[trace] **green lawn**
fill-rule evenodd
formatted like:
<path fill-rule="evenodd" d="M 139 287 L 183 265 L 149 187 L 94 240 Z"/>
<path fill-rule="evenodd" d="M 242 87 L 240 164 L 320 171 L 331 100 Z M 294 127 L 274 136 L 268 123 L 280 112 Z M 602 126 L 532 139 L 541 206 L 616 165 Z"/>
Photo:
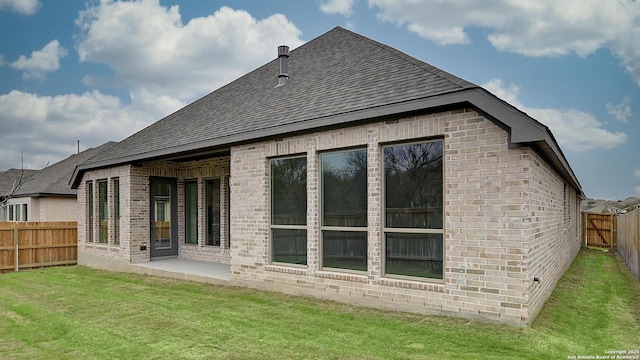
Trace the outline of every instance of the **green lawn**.
<path fill-rule="evenodd" d="M 582 250 L 532 327 L 521 329 L 442 317 L 430 317 L 368 309 L 330 302 L 251 290 L 100 271 L 79 267 L 59 267 L 0 275 L 0 359 L 276 359 L 303 358 L 350 359 L 566 359 L 572 355 L 604 355 L 606 350 L 640 350 L 640 282 L 632 276 L 618 257 L 598 251 Z"/>

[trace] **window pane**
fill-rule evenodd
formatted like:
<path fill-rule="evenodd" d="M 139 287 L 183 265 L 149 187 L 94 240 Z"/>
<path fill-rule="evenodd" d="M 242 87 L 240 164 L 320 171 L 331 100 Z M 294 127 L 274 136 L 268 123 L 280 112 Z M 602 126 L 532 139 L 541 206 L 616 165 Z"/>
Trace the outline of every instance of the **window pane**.
<path fill-rule="evenodd" d="M 306 225 L 307 207 L 307 164 L 306 157 L 296 157 L 298 158 L 279 159 L 271 160 L 271 207 L 272 211 L 271 222 L 274 225 Z"/>
<path fill-rule="evenodd" d="M 154 229 L 155 249 L 164 249 L 171 248 L 171 200 L 170 196 L 158 196 L 154 195 L 154 212 L 155 216 L 154 223 Z"/>
<path fill-rule="evenodd" d="M 87 186 L 87 192 L 86 196 L 87 200 L 87 212 L 88 216 L 87 221 L 87 242 L 94 242 L 93 236 L 94 222 L 94 204 L 93 183 L 88 181 Z"/>
<path fill-rule="evenodd" d="M 367 227 L 367 150 L 362 150 L 344 152 L 321 155 L 322 181 L 323 226 L 362 227 Z"/>
<path fill-rule="evenodd" d="M 220 212 L 221 208 L 221 202 L 220 179 L 212 179 L 206 181 L 205 184 L 207 216 L 207 232 L 206 245 L 216 246 L 220 246 L 220 226 L 221 216 Z"/>
<path fill-rule="evenodd" d="M 158 182 L 154 184 L 153 194 L 156 196 L 170 196 L 171 194 L 171 185 L 166 183 L 164 183 Z"/>
<path fill-rule="evenodd" d="M 195 181 L 185 182 L 185 242 L 189 244 L 198 244 L 198 226 L 197 222 L 198 218 L 198 183 Z"/>
<path fill-rule="evenodd" d="M 99 203 L 99 219 L 100 223 L 99 228 L 99 243 L 108 243 L 108 221 L 107 198 L 107 181 L 98 181 Z"/>
<path fill-rule="evenodd" d="M 13 205 L 9 205 L 8 207 L 9 213 L 9 221 L 14 221 L 14 207 Z"/>
<path fill-rule="evenodd" d="M 272 246 L 273 262 L 277 262 L 307 265 L 307 229 L 272 229 Z"/>
<path fill-rule="evenodd" d="M 386 240 L 385 273 L 390 274 L 430 278 L 443 279 L 443 234 L 420 234 L 386 233 Z"/>
<path fill-rule="evenodd" d="M 337 268 L 367 271 L 367 232 L 345 231 L 322 231 L 323 239 L 323 267 L 328 268 Z"/>
<path fill-rule="evenodd" d="M 119 224 L 120 226 L 120 196 L 119 179 L 113 179 L 113 196 L 114 202 L 113 206 L 114 220 L 114 244 L 119 246 L 120 241 L 119 237 L 120 233 Z"/>
<path fill-rule="evenodd" d="M 443 143 L 439 141 L 425 143 L 384 147 L 385 194 L 385 227 L 390 228 L 410 228 L 443 229 Z"/>

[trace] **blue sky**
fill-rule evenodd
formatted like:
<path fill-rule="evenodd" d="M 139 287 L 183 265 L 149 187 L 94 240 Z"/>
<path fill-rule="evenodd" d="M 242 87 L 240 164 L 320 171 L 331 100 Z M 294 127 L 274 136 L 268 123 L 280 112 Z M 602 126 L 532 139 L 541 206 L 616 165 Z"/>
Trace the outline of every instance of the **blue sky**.
<path fill-rule="evenodd" d="M 381 42 L 481 86 L 550 127 L 588 197 L 614 199 L 640 195 L 640 31 L 640 2 L 629 0 L 557 0 L 527 2 L 516 0 L 439 1 L 435 0 L 332 0 L 160 1 L 0 0 L 0 170 L 21 167 L 21 155 L 27 168 L 39 169 L 75 153 L 79 139 L 81 150 L 110 141 L 118 141 L 276 57 L 278 45 L 285 44 L 294 48 L 339 25 Z"/>

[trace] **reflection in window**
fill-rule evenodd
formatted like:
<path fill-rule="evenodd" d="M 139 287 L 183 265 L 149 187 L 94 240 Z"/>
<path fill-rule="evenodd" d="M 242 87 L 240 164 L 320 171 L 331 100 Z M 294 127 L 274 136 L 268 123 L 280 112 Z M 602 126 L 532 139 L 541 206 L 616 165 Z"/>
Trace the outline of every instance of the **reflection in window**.
<path fill-rule="evenodd" d="M 93 186 L 93 182 L 90 181 L 86 183 L 87 187 L 86 197 L 87 201 L 87 215 L 88 213 L 87 220 L 87 242 L 93 242 L 94 240 L 93 234 L 94 230 L 94 199 Z"/>
<path fill-rule="evenodd" d="M 443 259 L 443 144 L 441 140 L 421 143 L 389 146 L 384 148 L 385 202 L 385 274 L 442 279 Z"/>
<path fill-rule="evenodd" d="M 198 185 L 197 181 L 185 181 L 185 211 L 184 209 L 185 216 L 185 242 L 188 244 L 198 244 Z"/>
<path fill-rule="evenodd" d="M 358 150 L 321 154 L 322 210 L 322 247 L 323 267 L 366 271 L 367 265 L 367 150 Z"/>
<path fill-rule="evenodd" d="M 107 180 L 99 180 L 98 183 L 98 195 L 99 217 L 99 234 L 98 243 L 108 243 L 108 214 L 107 185 Z"/>
<path fill-rule="evenodd" d="M 114 225 L 114 245 L 120 245 L 120 192 L 119 179 L 114 177 L 113 182 L 113 203 Z"/>
<path fill-rule="evenodd" d="M 271 226 L 272 262 L 289 263 L 307 265 L 307 231 L 306 227 L 307 209 L 307 161 L 305 156 L 271 160 Z"/>
<path fill-rule="evenodd" d="M 28 221 L 28 205 L 26 204 L 12 204 L 14 205 L 9 205 L 7 206 L 8 210 L 8 221 Z"/>
<path fill-rule="evenodd" d="M 207 228 L 206 245 L 215 246 L 220 246 L 221 238 L 221 186 L 220 179 L 210 179 L 205 182 L 206 213 L 207 215 Z"/>

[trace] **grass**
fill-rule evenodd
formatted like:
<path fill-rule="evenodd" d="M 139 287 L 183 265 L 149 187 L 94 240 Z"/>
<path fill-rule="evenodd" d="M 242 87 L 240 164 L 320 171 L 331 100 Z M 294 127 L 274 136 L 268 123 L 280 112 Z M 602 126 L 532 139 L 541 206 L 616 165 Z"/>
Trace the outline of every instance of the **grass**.
<path fill-rule="evenodd" d="M 0 275 L 0 358 L 5 359 L 268 359 L 297 358 L 356 359 L 564 359 L 571 355 L 604 355 L 605 350 L 640 348 L 640 282 L 632 276 L 618 257 L 598 251 L 582 250 L 531 328 L 522 329 L 442 317 L 424 316 L 362 308 L 331 302 L 240 288 L 216 286 L 128 274 L 113 273 L 78 267 L 58 267 Z"/>

